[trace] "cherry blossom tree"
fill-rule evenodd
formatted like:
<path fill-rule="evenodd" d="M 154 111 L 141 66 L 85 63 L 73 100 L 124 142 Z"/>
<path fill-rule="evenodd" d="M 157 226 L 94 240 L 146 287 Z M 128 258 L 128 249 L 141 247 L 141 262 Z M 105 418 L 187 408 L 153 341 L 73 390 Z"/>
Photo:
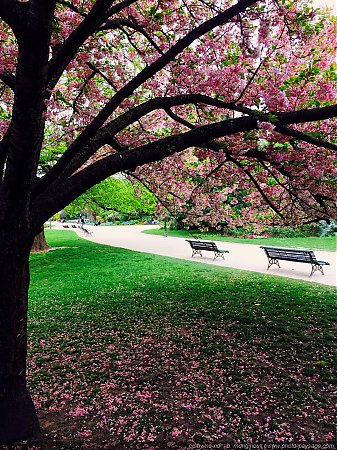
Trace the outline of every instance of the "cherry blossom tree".
<path fill-rule="evenodd" d="M 200 219 L 213 217 L 230 223 L 251 220 L 259 206 L 263 217 L 276 216 L 289 222 L 335 217 L 336 171 L 336 78 L 333 66 L 335 22 L 313 10 L 307 2 L 286 0 L 222 0 L 218 1 L 198 0 L 0 0 L 1 38 L 0 69 L 0 133 L 0 249 L 0 443 L 7 443 L 38 436 L 40 431 L 35 409 L 26 385 L 27 319 L 29 275 L 29 254 L 33 240 L 46 220 L 86 191 L 109 176 L 122 171 L 145 182 L 159 196 L 179 208 L 194 210 L 192 215 Z"/>

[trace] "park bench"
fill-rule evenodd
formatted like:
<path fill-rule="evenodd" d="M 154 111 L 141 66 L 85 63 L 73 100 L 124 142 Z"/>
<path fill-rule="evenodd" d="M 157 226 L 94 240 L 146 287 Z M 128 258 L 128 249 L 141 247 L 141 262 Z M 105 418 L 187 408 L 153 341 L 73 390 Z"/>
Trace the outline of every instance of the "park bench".
<path fill-rule="evenodd" d="M 218 257 L 222 257 L 224 260 L 224 253 L 229 253 L 228 250 L 224 250 L 218 249 L 217 245 L 213 242 L 209 241 L 191 240 L 186 240 L 190 245 L 192 249 L 192 257 L 197 254 L 201 256 L 202 257 L 203 256 L 201 252 L 202 251 L 210 251 L 214 252 L 214 260 Z"/>
<path fill-rule="evenodd" d="M 289 248 L 278 248 L 274 247 L 260 246 L 265 252 L 267 256 L 268 260 L 268 266 L 267 271 L 275 263 L 280 269 L 279 260 L 292 261 L 302 263 L 306 263 L 311 264 L 312 269 L 311 270 L 310 277 L 317 270 L 324 274 L 323 269 L 323 265 L 330 265 L 329 262 L 323 261 L 318 261 L 313 251 Z"/>

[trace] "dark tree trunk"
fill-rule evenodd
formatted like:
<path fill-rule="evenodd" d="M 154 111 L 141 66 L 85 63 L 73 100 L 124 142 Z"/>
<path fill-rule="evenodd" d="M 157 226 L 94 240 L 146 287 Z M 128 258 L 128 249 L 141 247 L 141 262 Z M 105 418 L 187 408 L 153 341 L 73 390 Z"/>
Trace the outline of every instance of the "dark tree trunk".
<path fill-rule="evenodd" d="M 44 230 L 42 230 L 39 234 L 35 236 L 31 252 L 36 252 L 45 251 L 49 249 L 50 248 L 46 240 Z"/>
<path fill-rule="evenodd" d="M 27 322 L 29 275 L 29 255 L 33 239 L 16 236 L 12 234 L 9 236 L 1 233 L 0 246 L 0 342 L 0 444 L 12 443 L 22 440 L 31 440 L 40 438 L 40 429 L 35 408 L 27 388 L 26 379 L 27 333 Z"/>

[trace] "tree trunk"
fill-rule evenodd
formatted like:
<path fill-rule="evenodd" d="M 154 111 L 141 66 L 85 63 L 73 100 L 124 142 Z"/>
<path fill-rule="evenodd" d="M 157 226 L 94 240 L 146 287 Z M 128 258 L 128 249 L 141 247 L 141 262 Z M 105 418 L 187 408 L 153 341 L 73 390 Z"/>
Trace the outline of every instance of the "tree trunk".
<path fill-rule="evenodd" d="M 33 239 L 21 238 L 12 233 L 9 237 L 7 233 L 1 234 L 0 247 L 0 336 L 0 444 L 13 443 L 22 440 L 32 440 L 40 438 L 40 430 L 35 408 L 27 388 L 26 379 L 27 333 L 27 322 L 29 275 L 29 255 Z"/>
<path fill-rule="evenodd" d="M 39 234 L 35 236 L 31 252 L 36 252 L 45 251 L 49 249 L 50 248 L 46 241 L 45 237 L 44 228 Z"/>

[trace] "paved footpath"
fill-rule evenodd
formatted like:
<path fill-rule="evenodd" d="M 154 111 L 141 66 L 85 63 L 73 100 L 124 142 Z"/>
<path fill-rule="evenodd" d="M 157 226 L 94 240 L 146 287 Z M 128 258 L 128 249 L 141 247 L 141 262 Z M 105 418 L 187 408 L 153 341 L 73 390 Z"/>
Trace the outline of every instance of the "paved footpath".
<path fill-rule="evenodd" d="M 241 244 L 217 241 L 218 248 L 229 250 L 229 253 L 225 255 L 225 260 L 218 258 L 214 261 L 212 252 L 203 252 L 203 258 L 197 256 L 193 257 L 193 261 L 225 267 L 239 269 L 292 278 L 328 285 L 336 286 L 336 260 L 337 252 L 332 252 L 315 250 L 315 254 L 318 260 L 328 261 L 331 265 L 324 267 L 325 276 L 319 272 L 315 272 L 312 277 L 309 277 L 311 269 L 309 264 L 284 261 L 280 261 L 281 269 L 274 265 L 267 271 L 267 258 L 264 252 L 258 245 L 248 244 Z M 79 232 L 79 235 L 95 242 L 142 252 L 163 255 L 182 259 L 191 260 L 191 249 L 188 243 L 182 238 L 158 236 L 142 233 L 143 230 L 157 227 L 152 225 L 143 226 L 137 225 L 131 226 L 127 225 L 123 226 L 101 226 L 95 227 L 85 226 L 93 232 L 91 236 L 83 236 L 83 232 Z"/>

